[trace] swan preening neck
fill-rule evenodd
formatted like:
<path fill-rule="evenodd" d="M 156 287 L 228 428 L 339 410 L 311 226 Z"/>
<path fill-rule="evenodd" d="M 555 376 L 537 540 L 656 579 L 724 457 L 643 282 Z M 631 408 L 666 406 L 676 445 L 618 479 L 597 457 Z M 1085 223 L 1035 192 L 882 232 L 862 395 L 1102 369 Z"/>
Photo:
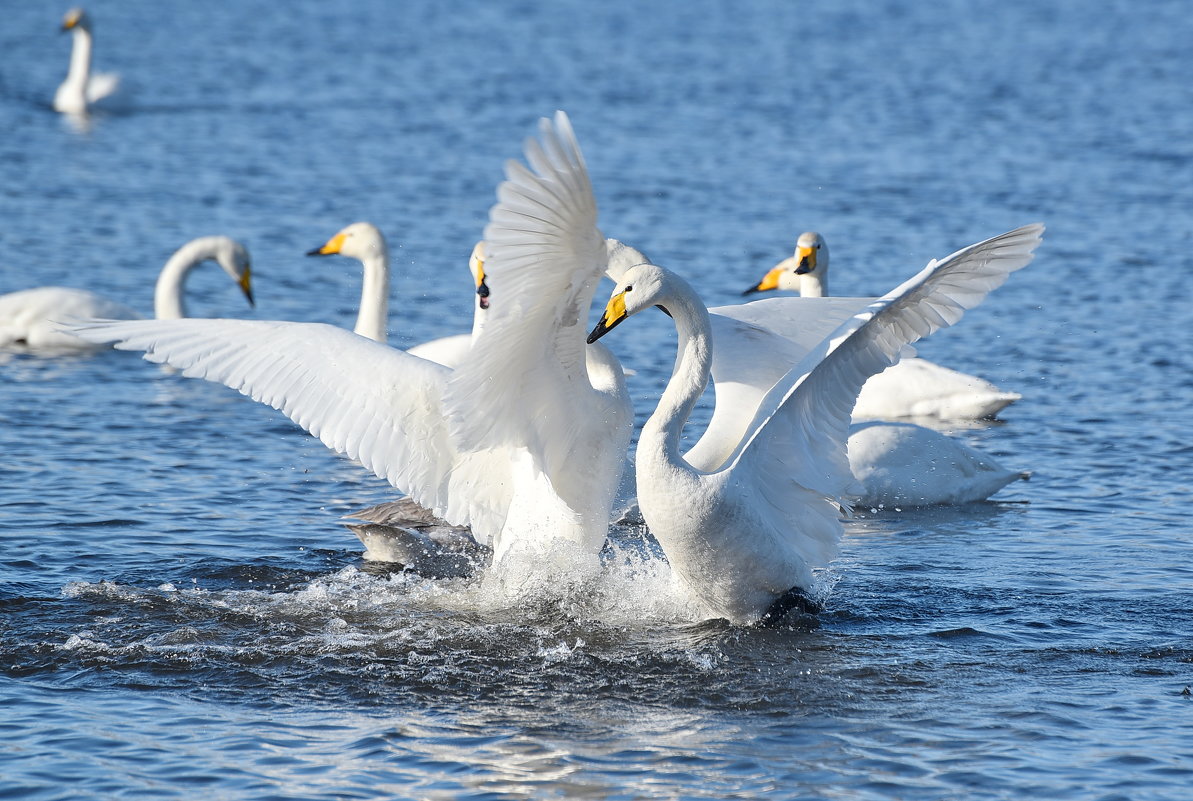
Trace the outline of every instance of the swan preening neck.
<path fill-rule="evenodd" d="M 794 256 L 785 259 L 770 270 L 759 283 L 741 293 L 746 295 L 756 292 L 774 290 L 798 291 L 801 297 L 828 297 L 828 277 L 829 255 L 826 242 L 818 232 L 804 232 L 798 239 Z"/>
<path fill-rule="evenodd" d="M 254 305 L 251 284 L 251 271 L 249 255 L 244 246 L 226 236 L 208 236 L 190 241 L 173 254 L 159 275 L 155 290 L 154 310 L 156 319 L 181 319 L 188 316 L 184 300 L 184 289 L 185 281 L 191 270 L 206 260 L 214 260 L 237 282 L 250 305 Z"/>
<path fill-rule="evenodd" d="M 390 277 L 388 251 L 385 239 L 376 226 L 367 222 L 358 222 L 345 227 L 320 247 L 309 251 L 307 255 L 342 255 L 359 260 L 363 266 L 363 282 L 359 310 L 354 333 L 381 343 L 387 342 L 388 297 Z"/>

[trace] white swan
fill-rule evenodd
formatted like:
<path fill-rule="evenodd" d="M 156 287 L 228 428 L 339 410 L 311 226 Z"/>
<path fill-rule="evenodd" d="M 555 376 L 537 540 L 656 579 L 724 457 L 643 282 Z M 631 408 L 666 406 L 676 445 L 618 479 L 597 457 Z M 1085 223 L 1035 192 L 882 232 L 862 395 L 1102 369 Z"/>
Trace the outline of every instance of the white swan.
<path fill-rule="evenodd" d="M 118 348 L 145 351 L 145 358 L 184 369 L 184 375 L 222 382 L 281 411 L 336 451 L 344 452 L 449 523 L 470 526 L 477 540 L 494 548 L 497 563 L 512 552 L 531 551 L 547 571 L 552 552 L 574 549 L 594 559 L 605 539 L 612 501 L 630 432 L 628 397 L 613 359 L 605 376 L 586 370 L 584 334 L 588 301 L 605 266 L 604 245 L 595 226 L 596 211 L 583 161 L 565 115 L 541 125 L 542 144 L 528 141 L 525 153 L 534 171 L 510 162 L 486 231 L 486 279 L 504 311 L 488 327 L 455 371 L 330 325 L 236 320 L 141 321 L 80 324 L 71 329 L 92 342 L 116 342 Z M 522 276 L 535 266 L 554 279 L 528 285 Z M 577 265 L 590 279 L 573 282 Z"/>
<path fill-rule="evenodd" d="M 818 342 L 840 324 L 873 300 L 800 296 L 709 309 L 714 343 L 711 374 L 716 394 L 714 416 L 700 439 L 683 457 L 696 468 L 714 469 L 736 448 L 768 390 Z M 844 494 L 851 504 L 866 506 L 917 506 L 966 503 L 983 500 L 1013 481 L 1027 478 L 1029 474 L 1000 467 L 995 460 L 938 431 L 905 422 L 870 421 L 851 424 L 847 444 L 851 471 L 857 483 Z M 631 265 L 653 263 L 639 251 L 616 240 L 606 240 L 610 255 L 610 276 L 618 282 Z"/>
<path fill-rule="evenodd" d="M 849 494 L 850 503 L 868 507 L 898 507 L 969 503 L 984 500 L 1014 481 L 1028 479 L 1031 473 L 1004 468 L 990 457 L 954 438 L 921 426 L 901 422 L 871 421 L 851 425 L 848 441 L 848 453 L 851 471 L 865 491 Z"/>
<path fill-rule="evenodd" d="M 307 256 L 323 256 L 336 254 L 359 260 L 363 268 L 362 292 L 354 333 L 384 344 L 387 340 L 390 269 L 387 243 L 379 229 L 370 222 L 356 222 L 338 232 L 323 245 L 308 252 Z M 407 350 L 411 354 L 451 367 L 461 361 L 483 325 L 483 310 L 488 306 L 488 288 L 484 281 L 483 262 L 483 243 L 476 243 L 468 262 L 477 288 L 477 299 L 474 311 L 473 330 L 471 334 L 449 336 L 419 344 Z"/>
<path fill-rule="evenodd" d="M 911 418 L 936 418 L 951 420 L 991 418 L 1007 406 L 1021 398 L 1019 394 L 1002 390 L 983 379 L 943 367 L 923 359 L 907 357 L 871 378 L 863 388 L 853 412 L 856 420 Z M 826 242 L 818 232 L 805 232 L 798 238 L 795 254 L 776 265 L 755 285 L 742 294 L 771 290 L 799 291 L 801 297 L 828 297 L 829 253 Z"/>
<path fill-rule="evenodd" d="M 56 111 L 79 115 L 86 113 L 90 105 L 114 93 L 119 83 L 119 76 L 112 74 L 95 74 L 91 73 L 93 38 L 90 17 L 80 8 L 74 8 L 66 13 L 61 28 L 62 32 L 71 31 L 73 40 L 70 64 L 67 76 L 55 93 L 53 107 Z"/>
<path fill-rule="evenodd" d="M 959 251 L 940 262 L 932 261 L 922 272 L 844 323 L 783 377 L 769 392 L 733 450 L 704 470 L 696 468 L 679 454 L 682 428 L 709 379 L 713 355 L 712 322 L 695 291 L 675 274 L 648 263 L 627 269 L 589 338 L 594 341 L 634 313 L 659 305 L 673 318 L 680 338 L 676 366 L 657 407 L 640 434 L 636 461 L 638 497 L 643 516 L 688 592 L 713 614 L 737 623 L 770 622 L 801 602 L 812 581 L 812 569 L 834 557 L 841 530 L 838 501 L 852 483 L 845 446 L 852 405 L 866 378 L 894 362 L 903 346 L 955 322 L 1016 270 L 1028 264 L 1043 228 L 1034 224 Z"/>
<path fill-rule="evenodd" d="M 136 319 L 141 316 L 132 309 L 88 290 L 50 286 L 18 291 L 0 296 L 0 347 L 19 346 L 29 349 L 50 351 L 93 349 L 95 345 L 60 329 L 56 322 L 71 319 Z M 154 315 L 159 320 L 186 318 L 184 298 L 185 281 L 191 270 L 206 260 L 214 261 L 235 280 L 251 305 L 253 304 L 250 258 L 244 245 L 224 236 L 211 236 L 193 239 L 175 252 L 163 268 L 157 280 L 154 298 Z"/>

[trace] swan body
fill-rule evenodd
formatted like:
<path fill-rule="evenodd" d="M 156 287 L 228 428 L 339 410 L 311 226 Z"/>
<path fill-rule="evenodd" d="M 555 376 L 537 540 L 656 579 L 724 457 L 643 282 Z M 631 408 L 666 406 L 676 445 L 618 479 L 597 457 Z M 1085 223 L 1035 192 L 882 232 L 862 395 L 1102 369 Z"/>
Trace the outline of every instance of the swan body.
<path fill-rule="evenodd" d="M 493 548 L 495 565 L 509 554 L 529 552 L 547 570 L 553 551 L 574 548 L 595 559 L 604 540 L 630 430 L 631 415 L 621 373 L 585 374 L 584 314 L 606 262 L 586 170 L 566 116 L 559 112 L 553 124 L 543 121 L 540 142 L 528 141 L 525 152 L 532 169 L 510 162 L 486 231 L 486 273 L 501 304 L 462 364 L 454 370 L 333 326 L 321 324 L 233 320 L 132 321 L 77 324 L 70 329 L 91 342 L 115 342 L 117 348 L 143 351 L 146 360 L 180 367 L 185 375 L 223 383 L 279 410 L 330 447 L 353 458 L 449 524 L 469 526 L 477 542 Z M 572 282 L 572 268 L 579 264 L 591 280 Z M 552 280 L 528 281 L 529 273 Z"/>
<path fill-rule="evenodd" d="M 989 457 L 953 438 L 936 431 L 908 423 L 873 421 L 851 425 L 848 443 L 848 453 L 851 472 L 864 489 L 858 494 L 850 493 L 850 503 L 870 507 L 919 506 L 943 504 L 963 504 L 984 500 L 1014 481 L 1028 479 L 1031 473 L 1006 469 Z"/>
<path fill-rule="evenodd" d="M 0 295 L 0 347 L 19 346 L 33 350 L 59 351 L 95 349 L 96 345 L 64 331 L 57 323 L 69 319 L 137 319 L 141 316 L 132 309 L 88 290 L 60 287 L 42 287 Z M 236 282 L 252 306 L 251 269 L 248 252 L 242 244 L 222 235 L 193 239 L 173 254 L 159 274 L 155 290 L 154 310 L 156 319 L 178 319 L 186 316 L 184 297 L 185 280 L 191 270 L 205 261 L 214 260 Z"/>
<path fill-rule="evenodd" d="M 858 420 L 913 418 L 935 418 L 943 420 L 981 419 L 991 418 L 1007 406 L 1021 398 L 1019 394 L 1002 390 L 990 382 L 914 357 L 906 357 L 871 378 L 863 388 L 855 405 L 853 416 Z M 797 241 L 795 255 L 783 260 L 768 272 L 759 283 L 746 290 L 744 294 L 772 290 L 798 291 L 801 297 L 828 297 L 829 252 L 826 242 L 818 232 L 804 232 Z"/>
<path fill-rule="evenodd" d="M 84 115 L 92 104 L 114 93 L 119 83 L 119 77 L 114 74 L 92 73 L 93 37 L 90 18 L 82 9 L 73 8 L 65 16 L 61 28 L 63 32 L 70 31 L 72 35 L 72 52 L 67 76 L 57 89 L 53 103 L 54 110 L 69 114 Z"/>
<path fill-rule="evenodd" d="M 673 318 L 680 338 L 676 366 L 656 409 L 641 431 L 636 458 L 638 501 L 646 523 L 665 552 L 679 581 L 710 613 L 740 624 L 771 619 L 787 607 L 792 596 L 810 588 L 813 569 L 834 557 L 841 532 L 840 503 L 854 484 L 845 444 L 853 402 L 867 377 L 894 362 L 907 344 L 955 322 L 1016 270 L 1027 265 L 1044 229 L 1035 224 L 965 248 L 939 262 L 933 261 L 920 273 L 847 320 L 812 349 L 766 393 L 729 454 L 706 454 L 699 467 L 679 453 L 682 428 L 712 374 L 713 321 L 694 290 L 679 276 L 653 264 L 639 264 L 626 269 L 589 340 L 596 340 L 633 314 L 658 304 Z"/>

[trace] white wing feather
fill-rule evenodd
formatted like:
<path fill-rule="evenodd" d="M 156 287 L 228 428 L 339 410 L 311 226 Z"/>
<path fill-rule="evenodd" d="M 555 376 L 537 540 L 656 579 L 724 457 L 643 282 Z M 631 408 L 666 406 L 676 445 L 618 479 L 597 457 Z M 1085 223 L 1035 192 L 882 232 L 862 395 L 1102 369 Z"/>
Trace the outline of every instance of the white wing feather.
<path fill-rule="evenodd" d="M 563 499 L 575 503 L 573 493 L 584 492 L 590 481 L 587 470 L 577 470 L 577 458 L 586 458 L 590 425 L 576 425 L 576 420 L 609 425 L 628 441 L 629 423 L 623 394 L 594 392 L 586 367 L 585 344 L 589 307 L 607 261 L 604 241 L 596 225 L 597 211 L 584 161 L 566 115 L 558 111 L 553 124 L 542 119 L 539 141 L 528 140 L 524 150 L 534 172 L 511 160 L 484 235 L 486 246 L 485 272 L 492 299 L 484 332 L 449 381 L 446 397 L 449 409 L 494 409 L 493 414 L 451 414 L 451 425 L 462 449 L 480 449 L 503 445 L 524 445 Z M 496 413 L 517 408 L 518 414 Z"/>
<path fill-rule="evenodd" d="M 479 455 L 460 455 L 451 445 L 443 416 L 442 395 L 448 369 L 330 325 L 282 322 L 205 319 L 185 320 L 81 323 L 68 327 L 72 334 L 93 342 L 115 342 L 118 349 L 144 351 L 144 359 L 180 368 L 184 375 L 222 383 L 280 411 L 331 448 L 358 460 L 368 469 L 451 523 L 471 526 L 483 542 L 500 530 L 508 504 L 504 487 L 480 480 L 489 464 Z"/>

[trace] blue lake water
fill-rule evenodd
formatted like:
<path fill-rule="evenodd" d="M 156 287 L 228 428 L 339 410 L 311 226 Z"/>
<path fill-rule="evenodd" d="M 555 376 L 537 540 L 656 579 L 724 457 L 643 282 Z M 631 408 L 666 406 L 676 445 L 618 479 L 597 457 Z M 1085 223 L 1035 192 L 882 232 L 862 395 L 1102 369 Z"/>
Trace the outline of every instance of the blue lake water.
<path fill-rule="evenodd" d="M 191 282 L 192 314 L 352 323 L 360 271 L 346 261 L 302 258 L 349 221 L 371 219 L 389 236 L 395 269 L 391 332 L 400 347 L 470 327 L 467 263 L 502 171 L 540 116 L 567 109 L 586 153 L 605 230 L 688 276 L 710 305 L 733 302 L 809 228 L 822 231 L 832 248 L 834 293 L 877 295 L 953 249 L 1038 219 L 1050 227 L 1035 262 L 954 327 L 921 344 L 920 354 L 1024 394 L 996 423 L 957 430 L 958 437 L 1034 477 L 969 508 L 862 512 L 848 523 L 842 556 L 824 574 L 827 609 L 817 626 L 762 631 L 691 619 L 664 598 L 665 568 L 612 566 L 604 587 L 530 609 L 506 603 L 477 581 L 436 582 L 371 569 L 339 516 L 393 496 L 389 487 L 263 407 L 219 386 L 180 378 L 125 352 L 52 359 L 0 354 L 0 799 L 189 798 L 233 799 L 508 798 L 1187 799 L 1193 782 L 1193 533 L 1188 514 L 1193 477 L 1193 18 L 1184 2 L 1004 2 L 528 3 L 244 2 L 211 6 L 126 0 L 95 5 L 96 67 L 124 75 L 125 100 L 81 131 L 47 108 L 69 55 L 55 6 L 9 3 L 0 35 L 0 293 L 50 283 L 96 289 L 150 314 L 156 271 L 182 241 L 214 232 L 241 238 L 252 250 L 258 307 L 251 311 L 218 270 L 198 270 Z M 646 315 L 608 341 L 630 367 L 638 420 L 648 415 L 674 361 L 674 331 L 663 315 Z"/>

